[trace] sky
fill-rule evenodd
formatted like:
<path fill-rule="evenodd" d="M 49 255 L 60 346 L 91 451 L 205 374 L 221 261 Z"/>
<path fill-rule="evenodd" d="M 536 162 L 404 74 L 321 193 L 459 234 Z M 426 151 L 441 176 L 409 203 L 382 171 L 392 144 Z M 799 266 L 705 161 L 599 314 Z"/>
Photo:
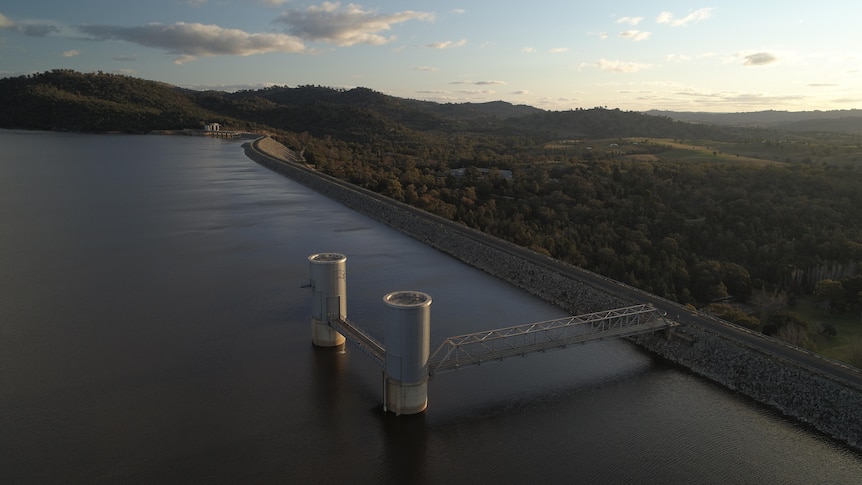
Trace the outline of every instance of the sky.
<path fill-rule="evenodd" d="M 363 0 L 359 3 L 285 0 L 31 0 L 0 3 L 0 78 L 60 69 L 124 74 L 194 89 L 240 90 L 277 86 L 317 85 L 338 88 L 364 87 L 402 98 L 459 103 L 501 100 L 551 110 L 604 107 L 636 111 L 654 110 L 740 112 L 767 110 L 806 111 L 862 108 L 862 3 L 846 0 L 664 1 L 536 1 L 526 3 L 476 0 L 445 0 L 425 1 Z"/>

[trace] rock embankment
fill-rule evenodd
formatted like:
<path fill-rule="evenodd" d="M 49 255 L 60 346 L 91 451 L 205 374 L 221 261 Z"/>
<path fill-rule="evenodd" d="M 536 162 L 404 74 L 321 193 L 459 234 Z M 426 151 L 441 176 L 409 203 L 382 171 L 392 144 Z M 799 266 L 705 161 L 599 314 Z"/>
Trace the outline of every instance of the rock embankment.
<path fill-rule="evenodd" d="M 507 243 L 454 223 L 316 172 L 300 164 L 282 163 L 300 160 L 295 153 L 269 137 L 244 145 L 249 158 L 361 213 L 365 214 L 460 260 L 525 290 L 574 314 L 579 314 L 627 306 L 637 303 L 592 286 L 585 282 L 518 256 L 518 251 L 505 250 Z M 862 450 L 862 390 L 819 374 L 807 368 L 746 347 L 740 343 L 695 326 L 678 327 L 671 337 L 665 332 L 644 335 L 631 339 L 637 344 L 694 372 L 801 421 L 830 436 Z"/>

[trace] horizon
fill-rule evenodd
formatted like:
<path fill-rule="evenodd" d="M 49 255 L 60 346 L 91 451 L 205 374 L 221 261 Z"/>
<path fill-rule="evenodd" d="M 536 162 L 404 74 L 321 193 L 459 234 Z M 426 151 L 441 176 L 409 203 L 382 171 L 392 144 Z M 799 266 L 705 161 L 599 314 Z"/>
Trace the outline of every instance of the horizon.
<path fill-rule="evenodd" d="M 346 89 L 364 87 L 394 97 L 442 103 L 485 103 L 499 101 L 553 111 L 600 107 L 624 110 L 723 113 L 830 111 L 858 109 L 862 104 L 862 57 L 853 50 L 862 37 L 854 22 L 860 7 L 832 2 L 786 6 L 786 2 L 731 3 L 716 7 L 706 4 L 693 8 L 674 0 L 653 8 L 628 0 L 587 7 L 535 5 L 530 10 L 444 1 L 430 10 L 410 10 L 391 0 L 363 3 L 318 2 L 303 4 L 285 0 L 161 0 L 140 4 L 83 2 L 26 2 L 0 7 L 0 77 L 12 77 L 59 69 L 122 74 L 190 89 L 228 91 L 309 85 Z"/>

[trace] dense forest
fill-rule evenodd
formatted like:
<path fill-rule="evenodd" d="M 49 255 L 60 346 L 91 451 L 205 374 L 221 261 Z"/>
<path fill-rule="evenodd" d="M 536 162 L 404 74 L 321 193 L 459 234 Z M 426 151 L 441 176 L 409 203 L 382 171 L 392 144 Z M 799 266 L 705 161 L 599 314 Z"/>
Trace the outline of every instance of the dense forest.
<path fill-rule="evenodd" d="M 824 313 L 859 314 L 862 285 L 862 136 L 859 131 L 785 131 L 729 125 L 718 126 L 602 107 L 555 112 L 505 103 L 441 104 L 390 97 L 365 88 L 345 90 L 317 86 L 279 87 L 233 93 L 184 90 L 161 83 L 110 74 L 52 71 L 41 74 L 0 80 L 0 127 L 144 133 L 156 129 L 199 129 L 208 121 L 220 121 L 227 129 L 269 133 L 304 156 L 305 161 L 316 169 L 450 219 L 685 304 L 707 308 L 725 318 L 815 349 L 819 337 L 834 338 L 838 332 L 833 324 L 814 326 L 792 311 L 796 299 L 816 300 Z M 816 125 L 814 118 L 795 122 Z"/>

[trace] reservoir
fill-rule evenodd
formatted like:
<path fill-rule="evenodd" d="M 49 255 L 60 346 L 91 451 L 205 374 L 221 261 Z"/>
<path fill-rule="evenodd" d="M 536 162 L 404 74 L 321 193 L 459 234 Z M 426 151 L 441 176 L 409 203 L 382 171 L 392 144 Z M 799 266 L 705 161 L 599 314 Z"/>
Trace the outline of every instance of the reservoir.
<path fill-rule="evenodd" d="M 198 137 L 87 135 L 0 130 L 0 475 L 5 483 L 625 483 L 858 484 L 862 475 L 862 456 L 754 402 L 660 360 L 623 341 L 602 342 L 436 375 L 428 386 L 428 409 L 420 415 L 396 417 L 381 410 L 381 368 L 350 345 L 342 352 L 312 347 L 308 255 L 324 251 L 347 254 L 347 316 L 378 340 L 383 341 L 384 294 L 410 289 L 431 295 L 431 351 L 448 336 L 563 317 L 560 310 L 326 198 L 245 158 L 239 141 Z"/>

